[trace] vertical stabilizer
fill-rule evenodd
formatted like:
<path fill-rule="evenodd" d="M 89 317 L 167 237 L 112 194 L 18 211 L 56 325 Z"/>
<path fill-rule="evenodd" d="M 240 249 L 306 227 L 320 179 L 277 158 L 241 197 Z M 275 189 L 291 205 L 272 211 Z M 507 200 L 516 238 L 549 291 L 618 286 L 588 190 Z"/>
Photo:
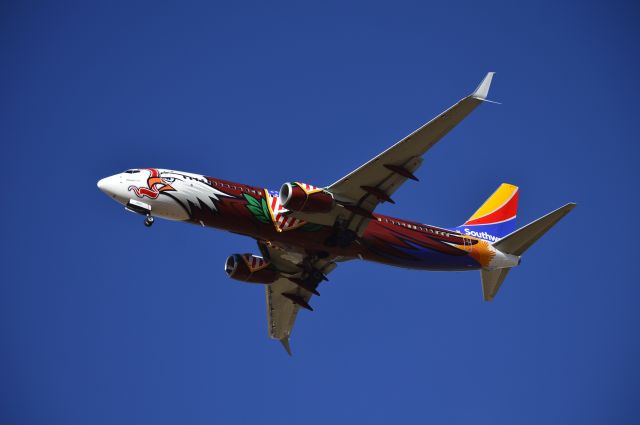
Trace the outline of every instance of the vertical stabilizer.
<path fill-rule="evenodd" d="M 519 187 L 504 182 L 461 227 L 454 228 L 463 234 L 486 240 L 492 243 L 509 234 L 515 229 L 515 220 L 517 215 Z"/>

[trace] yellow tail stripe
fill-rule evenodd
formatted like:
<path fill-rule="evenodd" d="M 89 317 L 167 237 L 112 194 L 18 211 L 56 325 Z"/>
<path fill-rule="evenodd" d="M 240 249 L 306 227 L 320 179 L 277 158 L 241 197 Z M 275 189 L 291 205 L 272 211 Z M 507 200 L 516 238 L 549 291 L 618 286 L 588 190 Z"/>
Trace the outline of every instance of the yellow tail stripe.
<path fill-rule="evenodd" d="M 518 187 L 504 182 L 485 202 L 467 221 L 474 220 L 492 213 L 497 210 L 507 202 L 515 193 L 518 189 Z"/>

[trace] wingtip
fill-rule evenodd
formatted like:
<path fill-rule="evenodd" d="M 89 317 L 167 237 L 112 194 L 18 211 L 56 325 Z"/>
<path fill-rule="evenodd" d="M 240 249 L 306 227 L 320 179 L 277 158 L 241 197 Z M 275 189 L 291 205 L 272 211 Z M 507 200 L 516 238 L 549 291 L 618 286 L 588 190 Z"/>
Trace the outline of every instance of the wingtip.
<path fill-rule="evenodd" d="M 472 93 L 472 97 L 481 100 L 486 100 L 488 95 L 492 80 L 495 72 L 488 72 L 482 81 L 478 86 L 474 92 Z"/>
<path fill-rule="evenodd" d="M 292 353 L 289 342 L 288 337 L 287 338 L 283 338 L 279 340 L 282 345 L 289 356 L 292 356 Z"/>

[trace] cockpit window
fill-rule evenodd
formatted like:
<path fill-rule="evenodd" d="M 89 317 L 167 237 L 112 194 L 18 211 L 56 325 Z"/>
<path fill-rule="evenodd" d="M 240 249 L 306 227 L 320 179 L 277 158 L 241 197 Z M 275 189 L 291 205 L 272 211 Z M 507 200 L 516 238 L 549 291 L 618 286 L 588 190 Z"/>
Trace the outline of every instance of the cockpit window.
<path fill-rule="evenodd" d="M 138 169 L 132 169 L 125 171 L 125 173 L 130 174 L 140 173 L 139 172 L 141 171 Z"/>

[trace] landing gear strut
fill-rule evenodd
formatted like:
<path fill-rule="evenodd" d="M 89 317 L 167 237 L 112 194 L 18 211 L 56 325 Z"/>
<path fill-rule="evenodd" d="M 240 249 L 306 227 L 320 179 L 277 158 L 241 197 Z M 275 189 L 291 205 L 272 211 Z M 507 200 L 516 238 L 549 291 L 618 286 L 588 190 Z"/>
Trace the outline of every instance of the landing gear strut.
<path fill-rule="evenodd" d="M 147 227 L 151 227 L 154 222 L 154 217 L 151 216 L 151 209 L 152 209 L 151 205 L 145 203 L 137 200 L 130 199 L 125 208 L 126 210 L 146 216 L 143 224 Z"/>

